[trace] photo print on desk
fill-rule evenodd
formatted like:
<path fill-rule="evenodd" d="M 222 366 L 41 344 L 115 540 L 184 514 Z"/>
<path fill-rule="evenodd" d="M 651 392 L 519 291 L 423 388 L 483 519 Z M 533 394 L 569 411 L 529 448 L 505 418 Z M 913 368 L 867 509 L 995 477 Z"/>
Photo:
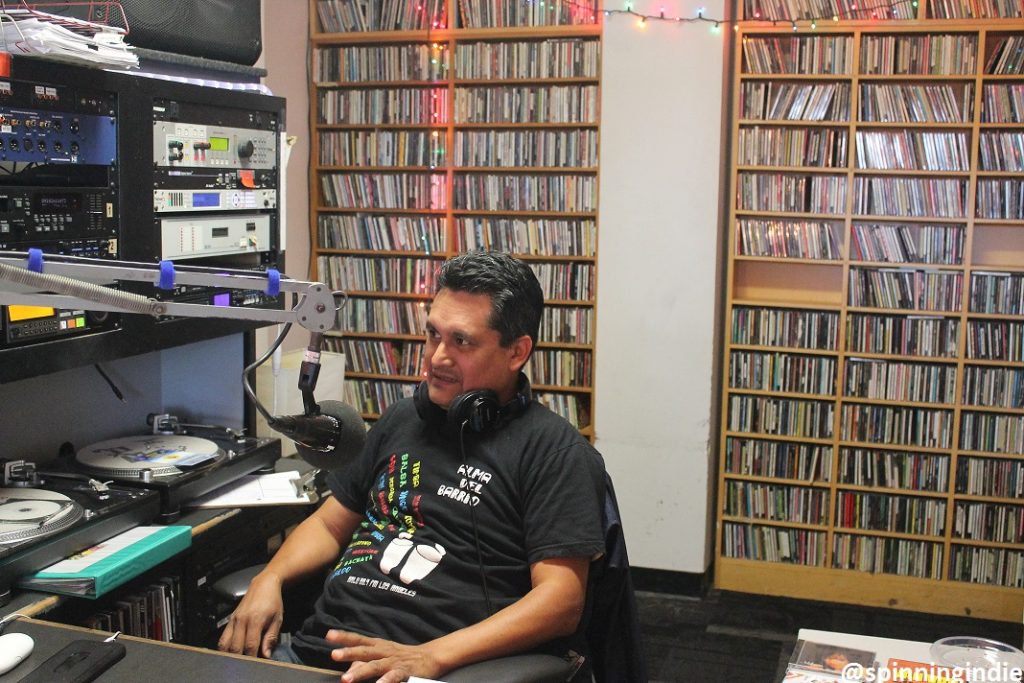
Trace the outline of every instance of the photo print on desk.
<path fill-rule="evenodd" d="M 841 646 L 802 640 L 798 640 L 788 664 L 785 679 L 786 683 L 830 683 L 834 681 L 859 681 L 867 671 L 875 666 L 875 652 Z"/>

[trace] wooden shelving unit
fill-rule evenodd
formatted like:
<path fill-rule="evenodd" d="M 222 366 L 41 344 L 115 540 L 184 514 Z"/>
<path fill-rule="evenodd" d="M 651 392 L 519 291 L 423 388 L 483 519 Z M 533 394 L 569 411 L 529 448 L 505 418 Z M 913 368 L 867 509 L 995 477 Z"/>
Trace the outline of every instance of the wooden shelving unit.
<path fill-rule="evenodd" d="M 420 379 L 423 327 L 435 269 L 450 255 L 479 248 L 507 251 L 528 260 L 543 284 L 547 306 L 540 342 L 527 368 L 537 397 L 593 439 L 596 307 L 597 199 L 601 27 L 600 13 L 583 2 L 546 6 L 513 2 L 480 3 L 395 1 L 375 4 L 380 14 L 363 24 L 354 4 L 345 0 L 310 0 L 312 57 L 310 204 L 313 276 L 349 292 L 350 303 L 342 313 L 343 336 L 328 341 L 347 356 L 346 397 L 372 421 L 393 401 L 410 394 Z M 381 23 L 386 15 L 405 18 Z"/>
<path fill-rule="evenodd" d="M 826 21 L 811 29 L 801 17 L 773 17 L 780 25 L 743 21 L 738 31 L 734 87 L 725 350 L 718 498 L 715 584 L 722 589 L 1017 621 L 1024 608 L 1024 265 L 1024 70 L 1017 48 L 1024 48 L 1024 27 L 1018 19 L 937 19 L 932 3 L 923 3 L 907 21 Z M 761 9 L 746 0 L 747 17 Z"/>

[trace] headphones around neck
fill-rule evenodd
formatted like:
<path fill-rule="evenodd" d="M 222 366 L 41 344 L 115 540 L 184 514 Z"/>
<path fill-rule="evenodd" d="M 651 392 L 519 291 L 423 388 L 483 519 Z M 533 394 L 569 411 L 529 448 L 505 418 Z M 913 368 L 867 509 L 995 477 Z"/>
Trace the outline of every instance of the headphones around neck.
<path fill-rule="evenodd" d="M 488 389 L 473 390 L 459 395 L 453 399 L 446 411 L 430 400 L 426 381 L 420 383 L 415 390 L 413 398 L 417 413 L 420 418 L 436 426 L 448 434 L 458 434 L 464 423 L 469 430 L 478 433 L 491 430 L 503 420 L 517 416 L 524 411 L 532 400 L 532 392 L 529 381 L 525 374 L 520 372 L 516 396 L 505 405 L 501 405 L 495 392 Z"/>

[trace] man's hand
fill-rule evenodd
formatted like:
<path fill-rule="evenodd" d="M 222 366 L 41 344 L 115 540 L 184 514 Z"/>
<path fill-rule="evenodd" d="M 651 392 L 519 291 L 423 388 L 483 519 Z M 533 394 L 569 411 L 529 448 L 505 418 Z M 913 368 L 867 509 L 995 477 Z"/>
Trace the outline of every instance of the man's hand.
<path fill-rule="evenodd" d="M 409 646 L 382 639 L 368 637 L 344 631 L 332 630 L 325 635 L 327 641 L 340 647 L 330 653 L 333 660 L 341 662 L 350 662 L 351 666 L 341 677 L 342 683 L 352 683 L 371 680 L 377 683 L 400 683 L 412 676 L 434 678 L 444 673 L 440 663 L 431 654 L 427 646 Z"/>
<path fill-rule="evenodd" d="M 280 580 L 272 575 L 260 574 L 253 579 L 243 599 L 231 616 L 218 643 L 218 650 L 249 655 L 261 654 L 268 658 L 278 641 L 283 618 L 283 601 Z"/>

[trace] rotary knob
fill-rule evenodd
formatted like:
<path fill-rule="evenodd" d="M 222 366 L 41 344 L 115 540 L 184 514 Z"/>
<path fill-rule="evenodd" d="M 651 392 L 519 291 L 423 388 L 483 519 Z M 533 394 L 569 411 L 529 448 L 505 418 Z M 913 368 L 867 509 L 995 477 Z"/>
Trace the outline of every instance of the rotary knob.
<path fill-rule="evenodd" d="M 239 143 L 237 150 L 238 157 L 244 159 L 250 158 L 253 154 L 255 150 L 255 146 L 251 139 L 246 141 Z"/>

